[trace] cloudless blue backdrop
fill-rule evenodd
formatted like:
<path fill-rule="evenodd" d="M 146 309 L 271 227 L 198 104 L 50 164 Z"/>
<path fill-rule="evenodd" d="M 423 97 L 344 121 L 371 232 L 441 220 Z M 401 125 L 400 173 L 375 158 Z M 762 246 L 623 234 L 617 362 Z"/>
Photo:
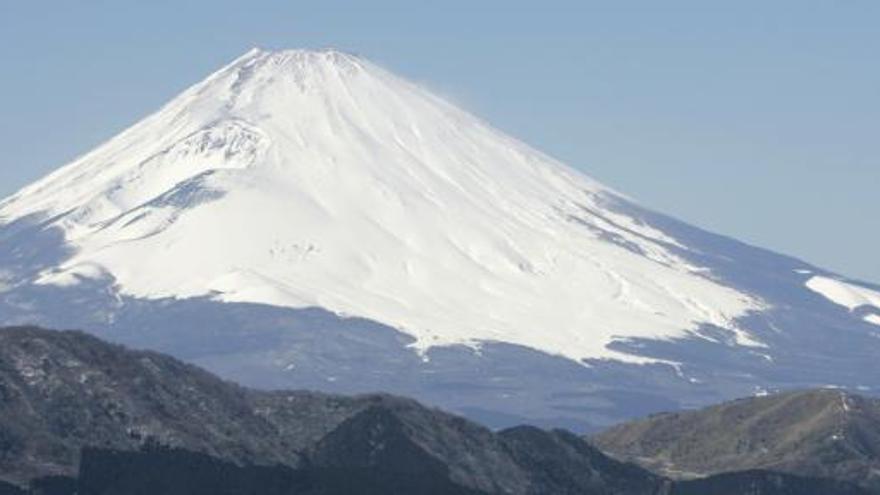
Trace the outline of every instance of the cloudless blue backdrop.
<path fill-rule="evenodd" d="M 335 47 L 361 54 L 440 93 L 508 132 L 654 208 L 715 231 L 796 256 L 855 277 L 880 283 L 880 2 L 872 1 L 607 1 L 338 1 L 150 0 L 81 1 L 3 0 L 0 5 L 0 196 L 5 196 L 107 139 L 154 110 L 177 93 L 250 48 Z"/>

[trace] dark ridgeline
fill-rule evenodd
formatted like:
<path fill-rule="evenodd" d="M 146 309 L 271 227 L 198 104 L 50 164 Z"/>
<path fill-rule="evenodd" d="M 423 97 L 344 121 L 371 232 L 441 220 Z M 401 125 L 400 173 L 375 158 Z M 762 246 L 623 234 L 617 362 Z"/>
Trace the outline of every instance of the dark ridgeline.
<path fill-rule="evenodd" d="M 658 493 L 663 491 L 664 480 L 633 464 L 621 463 L 610 458 L 574 434 L 563 430 L 548 431 L 528 426 L 521 426 L 500 432 L 500 436 L 508 446 L 513 456 L 520 465 L 528 466 L 533 483 L 543 489 L 543 493 L 567 494 L 590 493 Z"/>
<path fill-rule="evenodd" d="M 457 416 L 423 406 L 413 400 L 382 395 L 343 397 L 307 392 L 264 392 L 247 389 L 221 380 L 200 369 L 157 353 L 132 351 L 79 332 L 60 332 L 31 328 L 11 328 L 0 331 L 0 392 L 4 399 L 0 407 L 0 471 L 5 479 L 25 486 L 32 479 L 50 475 L 76 476 L 83 446 L 110 452 L 141 452 L 148 462 L 160 462 L 169 452 L 154 449 L 156 445 L 205 456 L 228 465 L 278 467 L 308 473 L 308 479 L 319 479 L 323 488 L 349 480 L 398 492 L 398 488 L 421 493 L 546 493 L 551 476 L 526 464 L 528 447 L 515 435 L 497 433 Z M 593 472 L 601 472 L 610 461 L 580 439 L 581 447 L 564 451 L 568 462 Z M 611 471 L 588 479 L 590 490 L 606 490 L 618 482 Z M 87 458 L 81 476 L 91 481 L 93 466 Z M 647 480 L 655 477 L 640 468 L 631 467 Z M 574 476 L 554 483 L 576 483 L 582 482 Z M 631 493 L 654 493 L 647 483 L 645 489 Z M 554 433 L 536 432 L 537 436 L 554 437 Z M 321 473 L 345 473 L 345 476 L 325 476 Z M 178 473 L 159 476 L 172 480 Z M 106 463 L 100 472 L 111 469 Z"/>
<path fill-rule="evenodd" d="M 343 397 L 306 392 L 259 392 L 225 382 L 195 367 L 157 353 L 132 351 L 78 332 L 59 332 L 30 328 L 0 329 L 0 477 L 20 487 L 0 483 L 0 494 L 59 495 L 214 495 L 235 494 L 286 495 L 414 494 L 439 495 L 566 495 L 707 495 L 860 494 L 868 492 L 844 483 L 763 472 L 734 473 L 702 480 L 675 482 L 640 467 L 612 459 L 575 434 L 560 430 L 547 431 L 531 427 L 518 427 L 496 433 L 467 420 L 406 399 L 382 395 Z"/>

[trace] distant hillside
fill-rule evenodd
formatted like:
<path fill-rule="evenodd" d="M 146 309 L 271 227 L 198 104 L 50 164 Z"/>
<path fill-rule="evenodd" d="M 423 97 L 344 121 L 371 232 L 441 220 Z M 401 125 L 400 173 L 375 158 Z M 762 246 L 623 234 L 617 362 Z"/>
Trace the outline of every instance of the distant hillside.
<path fill-rule="evenodd" d="M 60 332 L 31 328 L 0 329 L 0 478 L 22 485 L 33 479 L 50 475 L 77 476 L 82 448 L 97 448 L 113 452 L 136 452 L 158 446 L 196 453 L 222 462 L 243 466 L 284 466 L 291 469 L 325 469 L 354 472 L 390 473 L 385 480 L 409 480 L 417 484 L 425 479 L 481 493 L 529 494 L 548 493 L 559 487 L 589 493 L 609 493 L 612 486 L 630 486 L 626 494 L 653 494 L 661 478 L 635 466 L 624 467 L 569 433 L 564 449 L 546 448 L 542 465 L 531 465 L 529 455 L 534 455 L 530 442 L 553 446 L 560 434 L 534 430 L 527 441 L 513 432 L 500 435 L 459 417 L 425 407 L 412 400 L 380 395 L 349 398 L 305 392 L 258 392 L 225 382 L 202 370 L 157 353 L 132 351 L 78 332 Z M 549 471 L 562 462 L 576 467 L 576 476 L 547 476 Z"/>
<path fill-rule="evenodd" d="M 523 426 L 497 433 L 462 418 L 401 398 L 382 395 L 343 397 L 304 392 L 259 392 L 225 382 L 202 370 L 157 353 L 132 351 L 77 332 L 58 332 L 33 328 L 0 328 L 0 481 L 0 495 L 343 495 L 394 494 L 455 495 L 588 495 L 864 495 L 855 485 L 765 472 L 734 473 L 704 480 L 676 482 L 638 466 L 614 460 L 577 435 L 561 430 L 550 431 Z"/>
<path fill-rule="evenodd" d="M 368 403 L 370 399 L 358 400 L 307 393 L 258 395 L 246 389 L 221 380 L 202 370 L 157 353 L 130 351 L 79 332 L 60 332 L 30 328 L 0 329 L 0 471 L 7 480 L 22 481 L 41 474 L 75 474 L 80 448 L 88 445 L 125 450 L 137 448 L 149 441 L 205 453 L 234 462 L 300 464 L 302 450 Z"/>
<path fill-rule="evenodd" d="M 880 400 L 867 398 L 836 390 L 812 390 L 738 400 L 701 410 L 657 415 L 615 427 L 591 439 L 602 449 L 620 459 L 632 461 L 669 476 L 684 478 L 739 470 L 762 469 L 847 480 L 880 492 Z"/>

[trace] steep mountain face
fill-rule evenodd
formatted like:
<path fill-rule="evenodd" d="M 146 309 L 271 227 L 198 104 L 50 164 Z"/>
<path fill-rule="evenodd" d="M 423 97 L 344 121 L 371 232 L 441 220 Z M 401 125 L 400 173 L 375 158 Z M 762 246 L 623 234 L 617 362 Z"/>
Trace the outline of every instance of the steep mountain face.
<path fill-rule="evenodd" d="M 634 461 L 670 476 L 698 476 L 734 470 L 763 469 L 852 481 L 880 492 L 880 400 L 869 399 L 837 390 L 819 390 L 787 393 L 771 396 L 740 400 L 697 411 L 663 414 L 612 428 L 593 439 L 601 448 L 619 458 Z"/>
<path fill-rule="evenodd" d="M 642 208 L 624 196 L 509 137 L 425 91 L 360 58 L 330 50 L 269 52 L 253 50 L 188 90 L 154 114 L 70 164 L 0 203 L 0 323 L 77 327 L 120 342 L 166 351 L 248 384 L 263 387 L 304 387 L 342 392 L 385 390 L 408 394 L 498 425 L 522 420 L 585 428 L 656 410 L 697 405 L 758 390 L 830 383 L 876 393 L 880 376 L 863 372 L 880 349 L 880 288 L 843 279 L 816 267 L 710 234 Z"/>

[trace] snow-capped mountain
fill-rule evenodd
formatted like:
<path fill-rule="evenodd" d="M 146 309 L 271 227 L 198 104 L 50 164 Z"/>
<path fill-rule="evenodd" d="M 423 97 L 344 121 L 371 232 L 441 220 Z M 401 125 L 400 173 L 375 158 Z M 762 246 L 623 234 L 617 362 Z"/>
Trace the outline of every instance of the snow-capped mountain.
<path fill-rule="evenodd" d="M 702 232 L 637 206 L 633 201 L 495 129 L 424 90 L 363 59 L 335 51 L 252 51 L 181 94 L 166 106 L 103 145 L 0 203 L 0 304 L 2 321 L 77 326 L 123 341 L 152 346 L 196 360 L 230 377 L 265 386 L 312 386 L 337 389 L 388 388 L 484 416 L 503 410 L 532 419 L 567 422 L 580 407 L 586 422 L 598 423 L 623 415 L 619 391 L 652 393 L 681 405 L 714 400 L 735 390 L 807 384 L 879 387 L 880 377 L 857 371 L 863 352 L 880 350 L 880 289 L 841 278 L 806 264 Z M 437 389 L 460 382 L 471 387 L 472 400 L 445 400 Z M 847 348 L 820 361 L 807 357 L 842 345 Z M 529 396 L 534 390 L 553 391 L 553 398 L 537 401 Z M 808 373 L 797 371 L 810 363 L 817 368 Z"/>

